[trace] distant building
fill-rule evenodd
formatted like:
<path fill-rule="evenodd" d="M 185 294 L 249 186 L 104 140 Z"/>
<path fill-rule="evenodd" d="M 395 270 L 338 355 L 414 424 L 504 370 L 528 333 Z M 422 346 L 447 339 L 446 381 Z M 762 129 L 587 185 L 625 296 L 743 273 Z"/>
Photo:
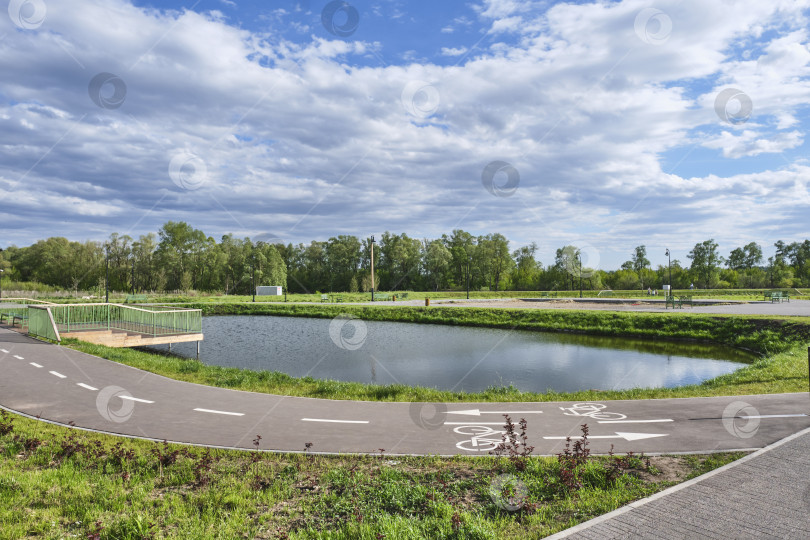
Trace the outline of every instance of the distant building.
<path fill-rule="evenodd" d="M 283 294 L 281 286 L 257 286 L 256 289 L 256 295 L 260 296 L 263 295 L 279 296 Z"/>

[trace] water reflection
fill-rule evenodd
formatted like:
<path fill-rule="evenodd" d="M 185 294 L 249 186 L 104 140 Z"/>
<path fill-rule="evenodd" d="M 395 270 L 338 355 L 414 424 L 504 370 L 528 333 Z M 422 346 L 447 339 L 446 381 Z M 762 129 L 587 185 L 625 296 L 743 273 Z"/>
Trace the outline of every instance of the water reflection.
<path fill-rule="evenodd" d="M 204 341 L 201 346 L 201 360 L 209 364 L 258 370 L 276 370 L 298 377 L 309 375 L 314 378 L 381 384 L 397 383 L 473 392 L 492 386 L 514 386 L 525 391 L 573 391 L 585 389 L 626 389 L 638 387 L 671 387 L 697 383 L 736 370 L 752 360 L 752 356 L 738 350 L 700 343 L 622 338 L 384 322 L 366 322 L 367 337 L 359 350 L 348 350 L 337 346 L 329 334 L 330 319 L 248 316 L 222 316 L 203 318 Z M 196 353 L 195 344 L 177 344 L 172 351 L 193 358 Z M 352 332 L 352 325 L 344 325 L 341 331 Z"/>

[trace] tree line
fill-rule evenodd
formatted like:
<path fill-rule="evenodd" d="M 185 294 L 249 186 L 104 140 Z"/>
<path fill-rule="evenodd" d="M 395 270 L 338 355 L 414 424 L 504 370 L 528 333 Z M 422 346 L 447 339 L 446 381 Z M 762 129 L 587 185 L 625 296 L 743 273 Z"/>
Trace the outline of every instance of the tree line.
<path fill-rule="evenodd" d="M 219 242 L 185 222 L 168 222 L 158 231 L 134 238 L 114 233 L 105 241 L 77 242 L 55 236 L 26 247 L 10 246 L 0 253 L 0 264 L 6 279 L 40 283 L 67 290 L 82 291 L 103 289 L 108 276 L 111 291 L 198 291 L 250 294 L 254 285 L 281 285 L 293 293 L 340 292 L 370 292 L 372 239 L 343 235 L 307 244 L 285 244 L 279 241 L 222 236 Z M 676 258 L 668 265 L 651 266 L 645 245 L 637 246 L 629 259 L 616 270 L 609 271 L 582 266 L 585 255 L 579 247 L 570 245 L 557 249 L 554 260 L 545 266 L 538 260 L 536 243 L 510 251 L 509 240 L 499 233 L 475 236 L 459 229 L 434 240 L 411 238 L 406 234 L 383 233 L 373 244 L 376 290 L 411 290 L 418 291 L 459 290 L 575 290 L 581 286 L 588 290 L 660 289 L 671 280 L 674 288 L 763 288 L 810 287 L 810 240 L 790 243 L 777 242 L 775 255 L 764 262 L 761 246 L 753 242 L 734 249 L 724 258 L 713 238 L 697 244 L 686 256 L 691 261 L 686 265 Z"/>

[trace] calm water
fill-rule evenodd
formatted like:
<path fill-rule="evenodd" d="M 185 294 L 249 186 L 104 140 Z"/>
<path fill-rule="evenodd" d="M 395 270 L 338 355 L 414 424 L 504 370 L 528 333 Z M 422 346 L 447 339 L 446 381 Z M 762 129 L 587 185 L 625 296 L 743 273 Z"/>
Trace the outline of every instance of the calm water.
<path fill-rule="evenodd" d="M 205 340 L 201 344 L 201 360 L 208 364 L 259 370 L 281 371 L 292 376 L 383 384 L 398 383 L 449 390 L 475 392 L 494 385 L 513 385 L 523 391 L 574 391 L 584 389 L 626 389 L 638 387 L 671 387 L 695 383 L 734 371 L 754 359 L 743 352 L 719 346 L 505 330 L 402 323 L 259 316 L 217 316 L 202 318 Z M 195 343 L 174 345 L 172 351 L 183 356 L 196 356 Z"/>

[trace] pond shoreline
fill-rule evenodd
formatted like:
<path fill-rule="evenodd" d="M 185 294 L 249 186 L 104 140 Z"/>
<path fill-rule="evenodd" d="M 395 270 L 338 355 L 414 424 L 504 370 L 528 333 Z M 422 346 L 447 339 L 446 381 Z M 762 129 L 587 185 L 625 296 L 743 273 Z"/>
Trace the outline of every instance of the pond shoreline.
<path fill-rule="evenodd" d="M 344 314 L 367 320 L 382 320 L 565 332 L 661 339 L 695 340 L 747 349 L 762 356 L 752 365 L 700 384 L 670 389 L 637 389 L 621 391 L 585 391 L 570 393 L 547 392 L 543 393 L 524 392 L 508 387 L 491 388 L 479 393 L 450 392 L 400 385 L 372 385 L 313 379 L 309 377 L 296 378 L 277 372 L 244 370 L 206 365 L 200 362 L 134 350 L 114 349 L 72 341 L 65 344 L 82 351 L 172 378 L 200 384 L 273 394 L 333 399 L 348 399 L 372 401 L 537 402 L 541 401 L 635 399 L 763 394 L 807 391 L 806 341 L 810 341 L 810 326 L 804 320 L 739 316 L 711 316 L 691 314 L 654 314 L 535 310 L 511 312 L 503 309 L 457 308 L 431 308 L 275 305 L 259 304 L 200 304 L 206 314 L 282 315 L 304 317 L 332 318 Z"/>

